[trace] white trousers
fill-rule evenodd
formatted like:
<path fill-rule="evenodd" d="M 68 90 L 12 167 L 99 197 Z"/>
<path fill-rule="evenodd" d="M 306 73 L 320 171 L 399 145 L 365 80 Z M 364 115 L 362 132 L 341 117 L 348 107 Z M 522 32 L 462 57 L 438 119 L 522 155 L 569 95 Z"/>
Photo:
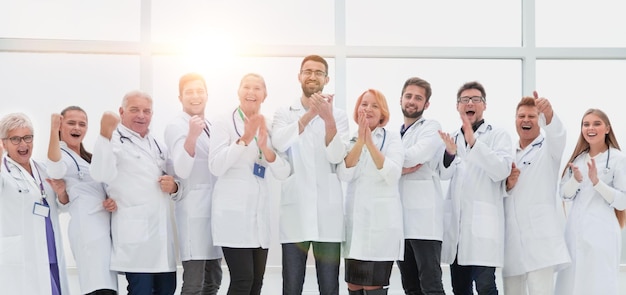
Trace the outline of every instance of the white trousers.
<path fill-rule="evenodd" d="M 552 266 L 545 268 L 529 272 L 525 274 L 517 276 L 505 277 L 503 278 L 504 294 L 509 295 L 554 295 L 554 270 Z"/>

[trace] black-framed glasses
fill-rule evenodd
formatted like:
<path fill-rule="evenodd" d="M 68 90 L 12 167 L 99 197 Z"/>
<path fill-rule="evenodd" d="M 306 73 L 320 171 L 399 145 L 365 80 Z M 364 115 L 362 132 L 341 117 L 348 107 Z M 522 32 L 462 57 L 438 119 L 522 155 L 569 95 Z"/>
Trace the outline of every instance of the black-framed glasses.
<path fill-rule="evenodd" d="M 303 70 L 299 72 L 301 73 L 300 74 L 306 77 L 308 77 L 314 74 L 317 78 L 321 78 L 326 76 L 326 72 L 319 70 L 315 71 L 309 70 Z"/>
<path fill-rule="evenodd" d="M 6 140 L 10 140 L 11 143 L 15 145 L 18 145 L 22 140 L 26 143 L 32 143 L 33 141 L 34 135 L 26 135 L 22 137 L 16 136 L 15 136 L 8 138 L 3 138 Z"/>
<path fill-rule="evenodd" d="M 458 98 L 457 102 L 463 104 L 467 104 L 471 101 L 470 100 L 475 104 L 479 103 L 484 102 L 484 98 L 481 96 L 470 96 L 472 97 L 467 96 L 463 96 L 463 97 Z"/>

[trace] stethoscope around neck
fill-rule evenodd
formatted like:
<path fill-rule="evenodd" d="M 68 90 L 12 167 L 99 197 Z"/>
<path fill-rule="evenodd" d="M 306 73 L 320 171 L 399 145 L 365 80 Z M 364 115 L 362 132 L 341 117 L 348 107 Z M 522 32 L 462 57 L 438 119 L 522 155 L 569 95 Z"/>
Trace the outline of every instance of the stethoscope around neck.
<path fill-rule="evenodd" d="M 541 148 L 545 139 L 545 137 L 541 139 L 541 141 L 531 144 L 531 148 L 527 152 L 526 151 L 522 157 L 522 159 L 527 155 L 531 153 L 535 148 Z M 529 161 L 522 161 L 521 163 L 526 166 L 530 165 L 532 163 Z"/>
<path fill-rule="evenodd" d="M 610 170 L 609 164 L 610 158 L 610 152 L 611 148 L 609 147 L 607 150 L 607 158 L 606 162 L 605 167 L 603 170 L 603 174 L 607 174 Z"/>
<path fill-rule="evenodd" d="M 608 174 L 610 172 L 611 168 L 609 167 L 610 157 L 610 152 L 611 148 L 609 147 L 607 150 L 607 158 L 605 166 L 603 170 L 603 174 Z M 570 168 L 569 167 L 569 172 L 572 173 L 572 169 Z M 587 150 L 587 155 L 590 155 L 588 154 L 589 150 Z"/>
<path fill-rule="evenodd" d="M 136 145 L 132 140 L 131 138 L 125 135 L 123 135 L 119 129 L 120 128 L 116 128 L 116 132 L 119 134 L 121 143 L 124 144 L 127 139 L 130 143 L 131 143 L 136 146 Z M 159 156 L 161 160 L 165 160 L 165 157 L 162 151 L 162 150 L 156 140 L 153 137 L 153 141 L 159 152 Z M 140 149 L 144 150 L 143 148 L 139 147 Z"/>
<path fill-rule="evenodd" d="M 20 184 L 21 182 L 16 179 L 13 175 L 11 170 L 9 167 L 6 157 L 3 158 L 4 165 L 7 171 L 10 175 L 12 175 L 16 181 L 19 194 L 20 193 L 28 193 L 31 191 L 26 187 L 21 187 Z M 46 198 L 46 195 L 45 190 L 43 185 L 43 181 L 40 174 L 39 169 L 36 164 L 36 163 L 33 162 L 33 167 L 37 172 L 37 174 L 39 179 L 39 183 L 40 191 L 42 198 Z M 11 164 L 15 167 L 18 168 L 19 174 L 20 172 L 20 177 L 22 180 L 26 180 L 25 176 L 21 169 L 19 169 L 15 164 Z"/>
<path fill-rule="evenodd" d="M 84 172 L 82 171 L 81 170 L 79 165 L 75 157 L 73 157 L 71 153 L 65 149 L 63 148 L 60 149 L 65 152 L 73 161 L 74 162 L 77 169 L 77 175 L 80 181 L 84 179 Z"/>

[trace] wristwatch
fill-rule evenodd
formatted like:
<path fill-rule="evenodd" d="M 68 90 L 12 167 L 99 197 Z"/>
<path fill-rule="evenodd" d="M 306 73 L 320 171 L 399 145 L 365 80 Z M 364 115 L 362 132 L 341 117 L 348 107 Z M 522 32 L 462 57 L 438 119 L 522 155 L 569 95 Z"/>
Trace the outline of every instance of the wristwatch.
<path fill-rule="evenodd" d="M 247 146 L 247 145 L 241 138 L 239 139 L 238 139 L 236 143 L 239 145 L 243 146 Z"/>

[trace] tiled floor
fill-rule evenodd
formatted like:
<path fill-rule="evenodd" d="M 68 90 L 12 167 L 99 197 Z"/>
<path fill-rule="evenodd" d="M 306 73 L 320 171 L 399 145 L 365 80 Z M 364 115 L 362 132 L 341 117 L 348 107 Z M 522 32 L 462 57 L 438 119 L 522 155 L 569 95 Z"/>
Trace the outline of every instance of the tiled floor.
<path fill-rule="evenodd" d="M 264 295 L 278 295 L 282 294 L 281 288 L 282 280 L 280 267 L 273 267 L 269 266 L 266 271 L 262 293 Z M 308 267 L 305 282 L 303 294 L 309 295 L 314 294 L 318 294 L 314 267 Z M 394 266 L 389 289 L 389 295 L 400 295 L 404 294 L 401 286 L 399 270 Z M 80 294 L 78 285 L 78 281 L 75 269 L 69 269 L 70 276 L 71 294 Z M 450 285 L 449 272 L 448 267 L 443 267 L 443 281 L 446 294 L 452 294 Z M 224 267 L 224 274 L 221 288 L 218 294 L 223 295 L 227 293 L 229 278 L 228 273 L 228 269 Z M 621 288 L 626 294 L 626 267 L 622 267 L 620 275 Z M 340 295 L 348 295 L 346 284 L 343 281 L 343 271 L 340 275 Z M 126 282 L 125 277 L 119 275 L 120 291 L 120 295 L 126 294 Z M 500 272 L 498 270 L 496 273 L 498 288 L 502 294 L 502 284 Z M 178 287 L 176 294 L 180 293 L 182 269 L 178 269 Z"/>

